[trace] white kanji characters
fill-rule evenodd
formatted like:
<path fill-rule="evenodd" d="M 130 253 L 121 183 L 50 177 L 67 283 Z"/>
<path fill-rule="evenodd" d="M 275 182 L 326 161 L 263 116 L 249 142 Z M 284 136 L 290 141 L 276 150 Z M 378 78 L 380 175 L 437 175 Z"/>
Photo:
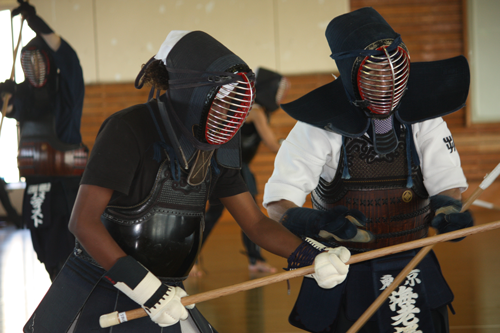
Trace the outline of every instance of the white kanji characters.
<path fill-rule="evenodd" d="M 450 136 L 443 138 L 443 141 L 446 145 L 447 149 L 451 150 L 450 151 L 450 154 L 457 150 L 456 149 L 454 141 L 452 136 L 450 134 Z"/>
<path fill-rule="evenodd" d="M 397 312 L 398 315 L 391 317 L 394 321 L 392 324 L 393 326 L 402 325 L 404 326 L 395 327 L 394 333 L 422 333 L 422 331 L 418 329 L 419 318 L 415 315 L 420 313 L 420 309 L 415 306 L 418 294 L 414 292 L 412 287 L 422 282 L 418 277 L 420 270 L 418 269 L 413 269 L 407 276 L 404 285 L 399 287 L 398 291 L 393 291 L 389 297 L 389 306 L 391 310 Z M 388 274 L 381 277 L 380 280 L 382 284 L 381 290 L 386 289 L 394 280 L 393 275 Z"/>
<path fill-rule="evenodd" d="M 391 318 L 396 321 L 391 325 L 396 326 L 402 324 L 406 327 L 412 325 L 416 325 L 419 320 L 415 315 L 415 313 L 420 313 L 420 308 L 415 307 L 416 299 L 418 298 L 418 294 L 413 292 L 413 288 L 410 287 L 400 286 L 397 292 L 396 291 L 392 292 L 389 298 L 389 306 L 392 311 L 396 311 L 398 315 Z"/>
<path fill-rule="evenodd" d="M 418 329 L 418 325 L 412 325 L 414 326 L 402 327 L 398 327 L 394 328 L 396 329 L 395 333 L 422 333 L 422 331 L 420 330 L 416 330 Z"/>
<path fill-rule="evenodd" d="M 43 224 L 43 220 L 42 205 L 45 199 L 45 194 L 50 191 L 51 185 L 50 183 L 44 183 L 36 185 L 30 185 L 27 190 L 28 194 L 32 194 L 30 201 L 32 208 L 31 213 L 32 213 L 31 217 L 33 220 L 35 228 L 42 224 Z"/>
<path fill-rule="evenodd" d="M 382 284 L 382 287 L 378 290 L 385 290 L 394 280 L 393 276 L 391 275 L 383 275 L 380 280 Z"/>
<path fill-rule="evenodd" d="M 421 283 L 421 281 L 422 280 L 418 279 L 418 273 L 421 271 L 418 269 L 414 269 L 408 274 L 407 279 L 405 282 L 405 286 L 409 286 L 408 285 L 412 287 L 416 285 Z"/>

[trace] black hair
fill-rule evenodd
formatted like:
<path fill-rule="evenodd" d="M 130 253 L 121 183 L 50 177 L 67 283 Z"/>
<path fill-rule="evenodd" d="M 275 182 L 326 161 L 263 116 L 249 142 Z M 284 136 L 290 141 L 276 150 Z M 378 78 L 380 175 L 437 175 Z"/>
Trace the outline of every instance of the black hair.
<path fill-rule="evenodd" d="M 168 89 L 168 83 L 169 77 L 168 72 L 162 60 L 156 60 L 151 62 L 145 70 L 143 76 L 141 80 L 144 84 L 150 85 L 154 85 L 157 89 L 166 90 Z M 145 64 L 142 65 L 145 66 Z"/>

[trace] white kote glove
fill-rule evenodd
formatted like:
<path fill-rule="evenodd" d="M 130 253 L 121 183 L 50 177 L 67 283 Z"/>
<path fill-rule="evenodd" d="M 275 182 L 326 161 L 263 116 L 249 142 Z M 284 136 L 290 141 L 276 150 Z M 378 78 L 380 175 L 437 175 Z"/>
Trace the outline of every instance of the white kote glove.
<path fill-rule="evenodd" d="M 158 302 L 151 307 L 142 306 L 149 315 L 152 321 L 163 327 L 176 324 L 180 320 L 186 320 L 188 316 L 188 312 L 181 302 L 181 298 L 188 295 L 182 288 L 169 286 L 168 290 Z M 191 309 L 195 306 L 190 304 L 189 308 Z"/>
<path fill-rule="evenodd" d="M 131 256 L 127 256 L 119 259 L 111 269 L 107 272 L 106 277 L 119 290 L 143 307 L 150 317 L 152 321 L 163 327 L 174 325 L 180 320 L 185 320 L 188 316 L 188 312 L 181 302 L 181 298 L 188 295 L 181 287 L 168 286 L 164 284 L 153 274 L 149 271 Z M 194 305 L 187 306 L 187 308 L 192 309 Z"/>
<path fill-rule="evenodd" d="M 306 238 L 305 241 L 321 252 L 321 253 L 316 256 L 314 260 L 315 273 L 307 276 L 308 277 L 313 277 L 321 288 L 330 289 L 341 283 L 346 279 L 349 268 L 349 265 L 344 264 L 350 259 L 350 252 L 347 248 L 343 247 L 330 248 L 310 238 Z"/>

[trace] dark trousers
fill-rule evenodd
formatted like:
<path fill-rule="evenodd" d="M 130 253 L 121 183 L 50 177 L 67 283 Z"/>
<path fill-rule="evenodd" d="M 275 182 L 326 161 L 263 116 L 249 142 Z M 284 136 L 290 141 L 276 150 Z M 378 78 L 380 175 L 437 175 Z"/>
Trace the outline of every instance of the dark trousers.
<path fill-rule="evenodd" d="M 30 230 L 33 246 L 38 258 L 44 265 L 52 281 L 53 281 L 61 269 L 69 255 L 72 253 L 75 242 L 75 238 L 68 228 L 68 224 L 79 187 L 80 177 L 29 177 L 27 181 L 23 202 L 23 221 Z M 50 182 L 50 191 L 44 194 L 45 197 L 42 206 L 42 223 L 35 223 L 33 216 L 33 194 L 30 194 L 28 188 L 32 185 L 46 184 Z"/>

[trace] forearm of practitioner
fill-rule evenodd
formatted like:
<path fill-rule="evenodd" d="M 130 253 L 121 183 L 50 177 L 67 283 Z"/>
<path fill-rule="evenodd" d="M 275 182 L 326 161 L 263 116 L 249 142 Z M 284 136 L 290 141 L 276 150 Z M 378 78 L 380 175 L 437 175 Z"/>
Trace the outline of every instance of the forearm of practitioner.
<path fill-rule="evenodd" d="M 254 105 L 254 106 L 248 117 L 246 121 L 250 121 L 254 123 L 257 131 L 263 142 L 272 152 L 277 153 L 280 147 L 280 145 L 272 129 L 269 124 L 266 116 L 263 109 L 257 105 L 258 106 Z"/>
<path fill-rule="evenodd" d="M 272 202 L 267 205 L 267 211 L 269 215 L 270 218 L 276 221 L 280 221 L 281 218 L 288 209 L 298 207 L 296 204 L 288 200 L 283 200 Z"/>
<path fill-rule="evenodd" d="M 109 270 L 116 262 L 120 258 L 126 256 L 126 253 L 121 249 L 108 232 L 102 223 L 100 218 L 105 209 L 108 204 L 113 192 L 113 190 L 97 186 L 89 185 L 81 185 L 79 189 L 76 201 L 70 218 L 69 227 L 70 230 L 85 249 L 105 270 Z"/>
<path fill-rule="evenodd" d="M 222 202 L 250 239 L 258 245 L 270 252 L 288 259 L 288 269 L 298 268 L 314 264 L 315 272 L 311 277 L 315 278 L 319 286 L 329 289 L 344 281 L 347 275 L 348 267 L 345 263 L 349 260 L 350 256 L 349 250 L 343 247 L 333 249 L 308 239 L 304 242 L 282 225 L 264 215 L 256 204 L 249 192 L 245 192 L 231 197 L 221 198 Z"/>
<path fill-rule="evenodd" d="M 251 240 L 268 251 L 287 259 L 293 251 L 301 244 L 302 240 L 286 229 L 286 228 L 265 216 L 255 202 L 249 192 L 245 192 L 237 195 L 220 199 L 224 205 Z"/>

